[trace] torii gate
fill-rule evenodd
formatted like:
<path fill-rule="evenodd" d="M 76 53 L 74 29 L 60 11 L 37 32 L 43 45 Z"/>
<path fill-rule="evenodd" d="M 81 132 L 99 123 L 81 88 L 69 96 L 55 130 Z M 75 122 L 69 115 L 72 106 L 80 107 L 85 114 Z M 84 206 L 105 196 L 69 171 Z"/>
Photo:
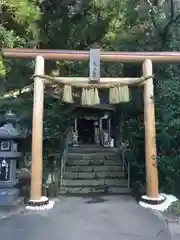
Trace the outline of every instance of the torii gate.
<path fill-rule="evenodd" d="M 43 120 L 44 98 L 44 85 L 46 82 L 40 77 L 35 77 L 34 82 L 33 118 L 32 137 L 32 169 L 31 194 L 29 204 L 31 208 L 35 207 L 36 208 L 48 205 L 49 201 L 48 198 L 42 197 L 42 183 L 43 161 Z M 142 196 L 142 200 L 151 204 L 158 204 L 164 202 L 164 197 L 159 194 L 158 177 L 156 145 L 155 116 L 153 81 L 154 79 L 150 78 L 144 81 L 144 114 L 145 136 L 145 150 L 146 154 L 145 158 L 146 178 L 146 196 Z M 51 50 L 29 49 L 2 49 L 3 56 L 7 58 L 30 59 L 36 59 L 35 75 L 44 75 L 44 64 L 45 60 L 54 60 L 85 61 L 89 60 L 90 55 L 90 51 Z M 152 76 L 153 74 L 153 68 L 152 63 L 180 62 L 180 52 L 100 52 L 99 58 L 100 56 L 101 61 L 112 62 L 134 63 L 138 63 L 142 64 L 143 77 Z M 138 79 L 133 78 L 129 79 L 117 78 L 114 80 L 119 83 L 124 83 L 125 81 L 132 82 Z M 110 83 L 113 78 L 109 79 L 103 78 L 101 82 Z M 82 82 L 88 83 L 89 79 L 87 78 L 78 79 Z M 67 78 L 67 82 L 71 80 L 73 82 L 73 78 Z"/>

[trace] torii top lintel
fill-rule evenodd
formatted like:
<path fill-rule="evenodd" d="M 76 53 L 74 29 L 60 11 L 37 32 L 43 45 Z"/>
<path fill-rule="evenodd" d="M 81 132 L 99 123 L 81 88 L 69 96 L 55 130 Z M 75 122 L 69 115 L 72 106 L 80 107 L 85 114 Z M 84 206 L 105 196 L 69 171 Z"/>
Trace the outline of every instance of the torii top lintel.
<path fill-rule="evenodd" d="M 83 51 L 61 50 L 56 50 L 36 49 L 14 48 L 13 49 L 9 48 L 5 48 L 1 50 L 3 56 L 8 58 L 29 59 L 33 59 L 37 56 L 41 56 L 45 58 L 47 60 L 59 60 L 80 61 L 84 61 L 89 60 L 89 51 Z M 142 63 L 144 60 L 149 59 L 156 63 L 176 63 L 180 62 L 180 52 L 109 52 L 101 51 L 100 54 L 101 61 L 108 62 L 114 62 L 135 63 Z"/>

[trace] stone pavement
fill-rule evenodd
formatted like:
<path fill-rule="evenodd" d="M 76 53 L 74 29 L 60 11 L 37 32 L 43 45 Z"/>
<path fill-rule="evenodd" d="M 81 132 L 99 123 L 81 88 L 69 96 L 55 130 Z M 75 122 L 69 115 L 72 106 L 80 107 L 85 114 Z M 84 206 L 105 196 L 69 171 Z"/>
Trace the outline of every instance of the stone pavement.
<path fill-rule="evenodd" d="M 20 213 L 2 220 L 0 223 L 0 236 L 3 236 L 7 240 L 50 240 L 48 239 L 57 240 L 113 240 L 170 240 L 171 236 L 164 221 L 153 215 L 151 211 L 141 208 L 131 197 L 125 196 L 109 196 L 105 197 L 96 197 L 92 198 L 84 197 L 61 197 L 56 203 L 54 208 L 50 211 L 34 212 L 26 212 Z"/>
<path fill-rule="evenodd" d="M 167 212 L 165 212 L 153 211 L 155 215 L 159 217 L 161 220 L 165 221 L 171 234 L 173 240 L 180 240 L 180 218 L 178 217 L 177 217 L 171 213 Z"/>
<path fill-rule="evenodd" d="M 180 240 L 180 224 L 173 222 L 168 222 L 168 226 L 171 233 L 172 237 L 173 240 Z"/>

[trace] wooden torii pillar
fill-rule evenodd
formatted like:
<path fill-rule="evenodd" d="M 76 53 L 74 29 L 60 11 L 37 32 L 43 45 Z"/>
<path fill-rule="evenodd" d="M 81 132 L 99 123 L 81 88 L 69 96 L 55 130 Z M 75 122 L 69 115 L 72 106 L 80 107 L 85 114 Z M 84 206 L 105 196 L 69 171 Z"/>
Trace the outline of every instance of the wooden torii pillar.
<path fill-rule="evenodd" d="M 42 196 L 42 192 L 43 170 L 43 123 L 44 101 L 44 84 L 43 79 L 36 77 L 34 80 L 34 88 L 33 109 L 32 131 L 32 154 L 31 175 L 31 187 L 30 200 L 28 204 L 29 209 L 30 208 L 47 206 L 49 202 L 48 198 L 44 196 Z M 44 75 L 45 62 L 43 57 L 41 56 L 37 56 L 35 60 L 35 74 L 38 75 Z"/>
<path fill-rule="evenodd" d="M 155 118 L 155 114 L 154 93 L 154 89 L 153 80 L 154 79 L 150 78 L 144 83 L 144 115 L 145 137 L 145 157 L 146 179 L 146 196 L 142 196 L 142 200 L 149 204 L 159 204 L 163 202 L 164 201 L 164 197 L 159 195 L 158 173 L 157 159 L 156 142 L 156 137 Z M 143 75 L 144 77 L 153 75 L 153 65 L 151 60 L 150 59 L 146 59 L 143 63 L 142 69 Z"/>
<path fill-rule="evenodd" d="M 144 114 L 145 136 L 145 141 L 146 163 L 146 175 L 147 193 L 148 197 L 156 198 L 159 196 L 158 179 L 156 156 L 156 148 L 155 117 L 154 96 L 154 94 L 153 79 L 149 79 L 145 82 L 144 87 Z M 152 62 L 151 60 L 145 60 L 143 64 L 143 74 L 144 76 L 153 75 Z"/>

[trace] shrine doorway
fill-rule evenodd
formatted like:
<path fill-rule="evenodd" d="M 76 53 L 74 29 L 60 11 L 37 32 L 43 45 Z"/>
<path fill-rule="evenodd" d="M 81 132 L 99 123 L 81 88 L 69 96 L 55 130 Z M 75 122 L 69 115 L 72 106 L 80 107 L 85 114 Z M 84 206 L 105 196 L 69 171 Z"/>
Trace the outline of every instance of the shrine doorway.
<path fill-rule="evenodd" d="M 78 141 L 82 144 L 93 144 L 94 142 L 94 120 L 90 119 L 86 119 L 82 118 L 83 119 L 78 119 L 77 122 L 77 126 L 79 137 Z"/>

